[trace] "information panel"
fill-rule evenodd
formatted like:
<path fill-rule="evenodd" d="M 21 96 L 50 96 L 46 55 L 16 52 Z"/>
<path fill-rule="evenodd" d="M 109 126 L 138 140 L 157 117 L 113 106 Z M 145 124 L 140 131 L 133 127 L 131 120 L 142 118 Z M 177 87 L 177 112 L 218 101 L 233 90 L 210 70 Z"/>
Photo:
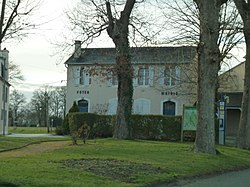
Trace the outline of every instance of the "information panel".
<path fill-rule="evenodd" d="M 193 106 L 184 106 L 183 111 L 183 125 L 182 130 L 185 131 L 189 131 L 187 130 L 194 131 L 196 130 L 197 122 L 197 108 Z"/>

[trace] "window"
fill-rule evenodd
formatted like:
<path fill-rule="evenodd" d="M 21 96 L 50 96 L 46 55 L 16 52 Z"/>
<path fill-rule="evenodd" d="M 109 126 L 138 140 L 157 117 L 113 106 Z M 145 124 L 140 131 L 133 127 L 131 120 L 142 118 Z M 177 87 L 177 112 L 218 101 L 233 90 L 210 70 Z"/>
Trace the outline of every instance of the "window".
<path fill-rule="evenodd" d="M 108 75 L 107 85 L 110 86 L 117 86 L 118 84 L 118 79 L 116 74 L 112 72 L 111 71 Z"/>
<path fill-rule="evenodd" d="M 118 79 L 116 75 L 112 75 L 112 85 L 118 85 Z"/>
<path fill-rule="evenodd" d="M 146 99 L 136 99 L 134 102 L 134 113 L 139 114 L 149 114 L 150 112 L 150 100 Z"/>
<path fill-rule="evenodd" d="M 80 84 L 83 85 L 87 86 L 91 84 L 91 80 L 90 75 L 88 69 L 84 68 L 81 68 L 80 75 Z"/>
<path fill-rule="evenodd" d="M 161 79 L 160 80 L 160 84 L 172 87 L 173 86 L 177 86 L 175 85 L 179 84 L 180 78 L 180 68 L 177 66 L 167 66 L 161 70 L 159 71 L 161 71 L 160 75 Z"/>
<path fill-rule="evenodd" d="M 149 85 L 149 68 L 139 68 L 138 75 L 138 85 Z"/>
<path fill-rule="evenodd" d="M 117 98 L 114 98 L 109 100 L 108 113 L 109 115 L 113 115 L 117 113 L 117 106 L 118 102 Z"/>
<path fill-rule="evenodd" d="M 3 64 L 1 64 L 1 77 L 5 78 L 5 69 Z"/>

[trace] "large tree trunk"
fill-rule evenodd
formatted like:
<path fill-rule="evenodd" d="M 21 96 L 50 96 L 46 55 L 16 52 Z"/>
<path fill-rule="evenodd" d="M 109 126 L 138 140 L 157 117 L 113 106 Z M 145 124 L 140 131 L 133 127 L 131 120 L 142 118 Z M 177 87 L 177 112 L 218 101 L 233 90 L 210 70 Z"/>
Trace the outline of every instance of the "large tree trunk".
<path fill-rule="evenodd" d="M 114 18 L 112 14 L 110 4 L 108 1 L 106 2 L 107 12 L 109 20 L 109 26 L 107 30 L 108 34 L 113 41 L 115 45 L 116 49 L 116 64 L 115 69 L 117 74 L 118 82 L 118 92 L 117 90 L 118 104 L 117 110 L 116 123 L 114 129 L 114 135 L 113 133 L 114 138 L 125 139 L 129 138 L 129 130 L 130 118 L 132 109 L 133 87 L 132 80 L 133 74 L 133 70 L 132 65 L 130 59 L 129 45 L 128 36 L 129 33 L 128 28 L 130 16 L 136 0 L 127 0 L 124 9 L 121 13 L 120 19 Z"/>
<path fill-rule="evenodd" d="M 114 138 L 125 139 L 129 137 L 129 131 L 128 127 L 130 123 L 130 119 L 132 107 L 133 91 L 132 79 L 133 73 L 131 64 L 129 54 L 117 54 L 116 65 L 116 69 L 118 77 L 118 88 L 117 92 L 118 100 L 117 114 L 116 119 L 116 124 L 114 128 Z"/>
<path fill-rule="evenodd" d="M 199 0 L 201 1 L 196 1 L 199 8 L 200 14 L 200 42 L 198 46 L 198 121 L 196 134 L 195 147 L 195 152 L 202 152 L 212 154 L 216 154 L 215 145 L 215 103 L 216 91 L 218 76 L 220 57 L 220 52 L 217 43 L 219 32 L 219 16 L 220 6 L 218 5 L 216 0 Z"/>
<path fill-rule="evenodd" d="M 240 121 L 238 134 L 237 141 L 237 147 L 244 149 L 250 149 L 250 101 L 250 95 L 249 91 L 250 85 L 250 16 L 249 18 L 250 12 L 250 6 L 247 11 L 248 11 L 248 17 L 243 18 L 244 26 L 244 33 L 246 45 L 246 53 L 245 70 L 244 85 L 244 89 L 242 101 L 242 109 Z"/>

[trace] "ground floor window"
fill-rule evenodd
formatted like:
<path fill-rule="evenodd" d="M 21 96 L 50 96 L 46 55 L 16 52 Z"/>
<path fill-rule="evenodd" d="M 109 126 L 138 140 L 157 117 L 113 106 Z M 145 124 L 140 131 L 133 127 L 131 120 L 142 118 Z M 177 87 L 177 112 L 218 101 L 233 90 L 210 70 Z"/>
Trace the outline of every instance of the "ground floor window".
<path fill-rule="evenodd" d="M 144 99 L 140 98 L 142 99 L 137 99 L 134 101 L 134 105 L 133 109 L 135 114 L 149 114 L 150 112 L 150 100 L 146 99 Z"/>

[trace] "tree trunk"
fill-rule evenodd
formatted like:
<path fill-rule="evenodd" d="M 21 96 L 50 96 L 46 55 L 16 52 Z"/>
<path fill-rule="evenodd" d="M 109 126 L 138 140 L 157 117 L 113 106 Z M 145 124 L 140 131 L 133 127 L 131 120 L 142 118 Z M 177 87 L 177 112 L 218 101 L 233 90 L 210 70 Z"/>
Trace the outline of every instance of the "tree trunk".
<path fill-rule="evenodd" d="M 129 55 L 127 54 L 128 55 L 122 54 L 124 55 L 117 54 L 116 64 L 117 68 L 118 80 L 118 88 L 117 92 L 118 100 L 117 114 L 116 119 L 116 124 L 114 130 L 114 138 L 125 139 L 129 137 L 129 133 L 128 126 L 129 126 L 132 107 L 133 88 L 132 81 L 132 73 L 133 73 Z"/>
<path fill-rule="evenodd" d="M 243 19 L 244 25 L 244 33 L 246 45 L 246 53 L 245 70 L 244 85 L 244 89 L 242 101 L 242 110 L 241 114 L 239 127 L 237 141 L 237 147 L 244 149 L 250 149 L 250 101 L 250 95 L 249 91 L 250 85 L 250 39 L 250 17 L 249 17 L 244 20 Z M 248 16 L 250 13 L 250 7 L 248 11 Z"/>
<path fill-rule="evenodd" d="M 220 59 L 220 52 L 217 43 L 219 32 L 219 16 L 220 6 L 218 6 L 216 0 L 201 0 L 197 2 L 200 13 L 200 42 L 198 46 L 198 106 L 198 121 L 196 134 L 195 147 L 195 152 L 200 152 L 212 154 L 216 154 L 215 145 L 215 104 L 216 90 L 218 78 L 219 65 Z"/>
<path fill-rule="evenodd" d="M 130 118 L 132 109 L 133 87 L 132 80 L 133 74 L 133 70 L 132 65 L 130 59 L 129 45 L 128 36 L 129 33 L 128 28 L 130 16 L 136 0 L 127 0 L 124 9 L 121 13 L 120 19 L 114 18 L 111 11 L 110 3 L 107 1 L 106 3 L 108 19 L 109 19 L 109 25 L 107 30 L 108 34 L 113 41 L 115 45 L 116 49 L 116 64 L 115 69 L 117 74 L 118 82 L 118 88 L 117 92 L 118 102 L 116 122 L 114 129 L 114 135 L 113 133 L 114 138 L 125 139 L 129 138 L 129 130 Z"/>

